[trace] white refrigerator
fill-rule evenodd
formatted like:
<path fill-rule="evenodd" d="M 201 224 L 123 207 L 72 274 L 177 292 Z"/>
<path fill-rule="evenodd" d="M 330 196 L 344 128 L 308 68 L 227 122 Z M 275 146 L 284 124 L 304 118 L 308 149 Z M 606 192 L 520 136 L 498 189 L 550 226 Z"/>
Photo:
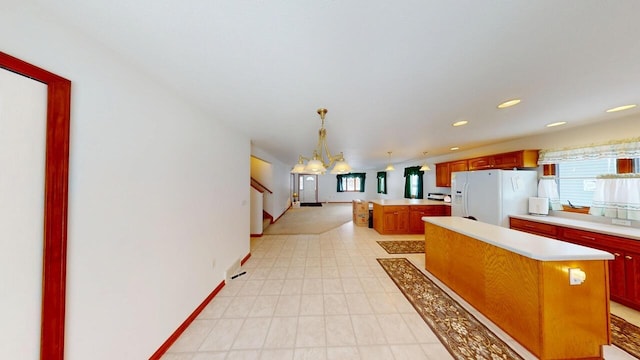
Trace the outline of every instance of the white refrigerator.
<path fill-rule="evenodd" d="M 472 217 L 479 221 L 493 224 L 504 227 L 509 227 L 509 214 L 528 214 L 528 198 L 537 196 L 537 171 L 527 170 L 480 170 L 474 171 L 453 172 L 451 176 L 452 206 L 451 216 Z"/>

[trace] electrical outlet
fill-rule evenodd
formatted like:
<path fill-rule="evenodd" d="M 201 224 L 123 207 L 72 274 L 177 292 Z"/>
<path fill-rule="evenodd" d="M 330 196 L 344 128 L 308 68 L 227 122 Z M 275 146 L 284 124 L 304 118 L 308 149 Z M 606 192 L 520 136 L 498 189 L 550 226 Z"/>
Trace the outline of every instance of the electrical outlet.
<path fill-rule="evenodd" d="M 627 220 L 617 219 L 612 219 L 612 224 L 627 226 L 631 226 L 631 221 Z"/>

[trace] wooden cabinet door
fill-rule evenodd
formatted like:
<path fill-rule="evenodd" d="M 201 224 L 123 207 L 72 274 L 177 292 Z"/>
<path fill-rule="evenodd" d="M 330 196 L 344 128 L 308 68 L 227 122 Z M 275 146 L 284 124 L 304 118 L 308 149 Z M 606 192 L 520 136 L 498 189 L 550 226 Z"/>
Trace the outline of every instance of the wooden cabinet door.
<path fill-rule="evenodd" d="M 614 255 L 614 260 L 609 260 L 608 263 L 609 268 L 610 288 L 610 296 L 613 298 L 626 298 L 626 285 L 625 262 L 624 253 L 623 255 L 620 251 L 616 251 L 611 249 L 601 249 L 609 252 Z"/>
<path fill-rule="evenodd" d="M 468 168 L 469 170 L 473 170 L 490 169 L 494 167 L 494 157 L 492 156 L 483 156 L 485 157 L 481 157 L 470 159 L 468 161 Z"/>
<path fill-rule="evenodd" d="M 409 221 L 409 214 L 408 207 L 404 206 L 385 206 L 383 218 L 384 218 L 384 233 L 405 233 L 408 231 Z"/>
<path fill-rule="evenodd" d="M 436 167 L 436 186 L 439 187 L 449 187 L 451 186 L 450 182 L 451 182 L 450 176 L 449 163 L 439 163 L 435 165 Z"/>
<path fill-rule="evenodd" d="M 626 292 L 625 292 L 627 300 L 628 300 L 636 304 L 640 304 L 640 253 L 626 252 L 624 254 L 624 268 Z"/>
<path fill-rule="evenodd" d="M 468 160 L 461 160 L 457 161 L 451 162 L 449 164 L 449 171 L 450 173 L 454 172 L 465 171 L 469 170 L 468 164 Z"/>
<path fill-rule="evenodd" d="M 518 152 L 505 153 L 494 156 L 494 167 L 500 169 L 510 169 L 514 168 L 521 167 L 523 163 L 523 151 L 516 151 Z"/>
<path fill-rule="evenodd" d="M 424 223 L 421 217 L 428 216 L 445 216 L 445 205 L 426 205 L 424 206 L 410 206 L 409 217 L 409 229 L 410 233 L 415 234 L 420 234 L 424 232 Z"/>

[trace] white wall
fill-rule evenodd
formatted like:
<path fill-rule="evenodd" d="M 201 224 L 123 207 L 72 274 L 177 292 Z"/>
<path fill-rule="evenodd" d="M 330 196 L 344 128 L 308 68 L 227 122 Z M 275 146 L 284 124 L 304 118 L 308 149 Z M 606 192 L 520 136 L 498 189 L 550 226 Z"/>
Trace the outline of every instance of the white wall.
<path fill-rule="evenodd" d="M 283 163 L 265 151 L 253 145 L 250 150 L 252 155 L 269 164 L 268 170 L 264 166 L 252 167 L 252 172 L 255 172 L 255 176 L 260 182 L 265 181 L 264 186 L 268 185 L 273 194 L 266 195 L 265 210 L 276 219 L 280 217 L 290 206 L 290 190 L 291 182 L 290 174 L 291 166 Z"/>
<path fill-rule="evenodd" d="M 0 12 L 0 41 L 3 51 L 69 79 L 72 84 L 68 249 L 67 302 L 65 358 L 71 360 L 98 359 L 147 359 L 224 278 L 226 268 L 249 252 L 249 139 L 219 121 L 200 112 L 177 94 L 144 76 L 144 69 L 135 68 L 76 31 L 65 29 L 52 24 L 46 19 L 16 8 Z M 19 325 L 3 321 L 2 327 Z M 0 298 L 0 306 L 6 306 L 4 298 Z"/>
<path fill-rule="evenodd" d="M 42 269 L 43 250 L 44 175 L 47 96 L 47 86 L 41 83 L 0 68 L 0 295 L 0 359 L 39 359 L 39 348 L 32 345 L 39 343 L 41 323 Z"/>

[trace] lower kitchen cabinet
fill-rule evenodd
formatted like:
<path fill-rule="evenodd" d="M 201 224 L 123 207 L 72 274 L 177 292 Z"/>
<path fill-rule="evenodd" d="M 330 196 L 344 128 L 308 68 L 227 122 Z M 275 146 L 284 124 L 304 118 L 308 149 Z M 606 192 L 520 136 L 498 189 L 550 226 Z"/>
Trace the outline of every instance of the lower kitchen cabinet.
<path fill-rule="evenodd" d="M 640 242 L 636 240 L 594 232 L 520 219 L 510 218 L 511 228 L 543 236 L 555 238 L 560 240 L 594 248 L 608 252 L 614 255 L 614 259 L 608 262 L 609 273 L 610 299 L 640 311 Z"/>
<path fill-rule="evenodd" d="M 428 216 L 450 216 L 450 206 L 446 205 L 386 205 L 382 206 L 374 203 L 373 212 L 374 222 L 373 226 L 379 233 L 384 235 L 401 234 L 424 234 L 424 223 L 421 217 Z"/>

